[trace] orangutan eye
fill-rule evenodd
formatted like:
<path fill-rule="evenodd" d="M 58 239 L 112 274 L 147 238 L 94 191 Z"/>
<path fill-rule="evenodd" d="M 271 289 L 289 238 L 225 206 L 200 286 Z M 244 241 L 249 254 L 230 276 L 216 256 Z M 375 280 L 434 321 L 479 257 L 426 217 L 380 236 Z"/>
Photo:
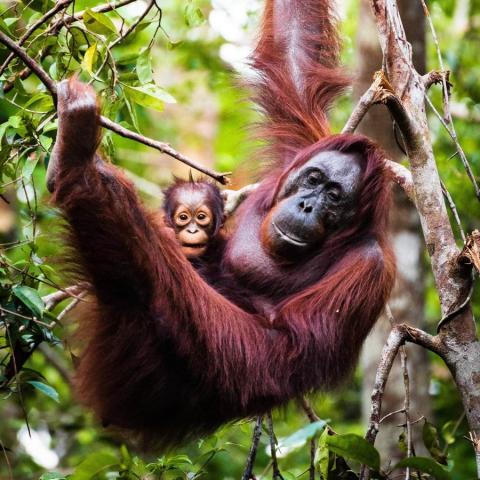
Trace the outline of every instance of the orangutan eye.
<path fill-rule="evenodd" d="M 340 198 L 340 194 L 338 192 L 334 191 L 329 191 L 327 194 L 328 198 L 335 202 L 339 200 Z"/>
<path fill-rule="evenodd" d="M 188 215 L 184 213 L 183 213 L 179 215 L 179 219 L 182 221 L 187 221 L 188 219 Z"/>
<path fill-rule="evenodd" d="M 206 215 L 203 213 L 199 213 L 197 216 L 197 217 L 199 220 L 203 220 L 206 219 Z"/>

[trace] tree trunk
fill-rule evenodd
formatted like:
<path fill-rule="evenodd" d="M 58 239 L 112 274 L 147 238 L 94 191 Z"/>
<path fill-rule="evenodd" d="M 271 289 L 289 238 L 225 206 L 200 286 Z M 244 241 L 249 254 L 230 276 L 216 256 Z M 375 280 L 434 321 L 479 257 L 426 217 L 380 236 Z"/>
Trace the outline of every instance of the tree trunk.
<path fill-rule="evenodd" d="M 394 318 L 397 323 L 409 323 L 422 329 L 424 321 L 424 275 L 422 259 L 424 252 L 420 223 L 416 209 L 401 189 L 397 187 L 394 193 L 394 205 L 391 216 L 391 233 L 398 266 L 397 281 L 389 303 Z M 373 73 L 381 68 L 382 56 L 369 0 L 361 0 L 359 22 L 360 28 L 357 35 L 357 77 L 354 87 L 354 95 L 357 99 L 370 87 Z M 428 394 L 429 378 L 429 368 L 427 354 L 424 348 L 409 344 L 407 348 L 411 395 L 410 404 L 412 421 L 423 415 L 428 419 L 431 415 L 430 399 Z M 383 346 L 391 328 L 389 320 L 384 315 L 366 341 L 362 359 L 362 366 L 364 371 L 362 390 L 362 406 L 363 418 L 367 423 L 370 415 L 371 401 L 370 397 Z M 386 151 L 390 159 L 398 161 L 405 157 L 397 144 L 390 115 L 382 104 L 371 107 L 357 131 L 377 141 Z M 413 46 L 414 62 L 418 71 L 425 72 L 425 35 L 423 14 L 416 0 L 405 0 L 400 8 L 407 35 Z M 404 422 L 404 415 L 398 414 L 390 417 L 383 422 L 379 433 L 377 446 L 384 458 L 392 458 L 394 462 L 404 456 L 398 447 L 398 437 L 402 430 L 396 426 Z M 383 402 L 383 415 L 403 408 L 404 390 L 403 375 L 398 357 L 389 378 Z M 417 448 L 417 453 L 421 453 L 422 422 L 413 426 L 413 440 Z M 398 133 L 397 137 L 401 142 L 401 137 Z"/>

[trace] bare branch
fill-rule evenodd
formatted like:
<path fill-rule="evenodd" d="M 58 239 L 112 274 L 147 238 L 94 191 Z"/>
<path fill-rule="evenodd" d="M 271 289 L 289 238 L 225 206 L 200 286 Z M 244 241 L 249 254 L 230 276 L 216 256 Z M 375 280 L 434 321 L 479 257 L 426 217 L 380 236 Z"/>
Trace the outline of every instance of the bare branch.
<path fill-rule="evenodd" d="M 255 461 L 257 451 L 262 431 L 262 425 L 263 417 L 259 415 L 256 420 L 254 430 L 253 429 L 252 441 L 245 469 L 242 476 L 242 480 L 255 480 L 255 476 L 253 474 L 253 468 Z"/>
<path fill-rule="evenodd" d="M 438 336 L 434 337 L 419 329 L 403 324 L 393 326 L 382 352 L 380 364 L 378 365 L 375 379 L 374 388 L 371 397 L 371 411 L 369 424 L 365 438 L 369 442 L 374 444 L 379 428 L 380 423 L 383 419 L 381 417 L 381 408 L 386 384 L 394 361 L 400 348 L 407 341 L 420 345 L 442 356 L 445 354 L 445 348 L 442 344 Z M 369 468 L 362 464 L 359 480 L 369 480 Z M 405 405 L 402 410 L 405 412 Z"/>
<path fill-rule="evenodd" d="M 270 445 L 270 450 L 272 461 L 272 480 L 284 480 L 282 476 L 278 465 L 278 461 L 276 453 L 276 438 L 274 433 L 272 416 L 270 412 L 267 416 L 267 426 L 269 435 Z"/>
<path fill-rule="evenodd" d="M 405 192 L 410 201 L 415 204 L 416 202 L 415 197 L 414 186 L 412 176 L 410 170 L 401 164 L 390 160 L 386 160 L 386 165 L 388 169 L 392 175 L 393 181 L 399 185 Z"/>
<path fill-rule="evenodd" d="M 52 310 L 60 303 L 64 300 L 72 297 L 76 298 L 80 298 L 80 294 L 87 288 L 87 284 L 78 284 L 58 291 L 42 297 L 42 299 L 45 305 L 45 309 L 49 311 Z"/>
<path fill-rule="evenodd" d="M 310 441 L 310 455 L 309 476 L 309 480 L 315 480 L 315 476 L 316 470 L 315 466 L 316 444 L 316 440 L 314 436 Z M 309 403 L 304 396 L 299 399 L 299 402 L 306 414 L 310 422 L 313 423 L 320 420 L 320 419 Z"/>
<path fill-rule="evenodd" d="M 104 127 L 112 131 L 125 138 L 130 139 L 148 146 L 168 155 L 197 170 L 225 185 L 229 182 L 228 177 L 228 173 L 220 173 L 207 168 L 197 163 L 173 149 L 168 143 L 157 141 L 134 132 L 127 129 L 105 117 L 101 115 L 100 120 L 100 124 Z M 55 83 L 38 63 L 29 56 L 25 50 L 17 45 L 6 35 L 0 31 L 0 41 L 18 56 L 36 74 L 52 95 L 56 104 L 57 87 Z"/>
<path fill-rule="evenodd" d="M 434 84 L 442 83 L 445 78 L 447 85 L 451 86 L 449 79 L 450 71 L 448 70 L 441 71 L 438 70 L 434 70 L 429 72 L 421 77 L 426 91 Z"/>

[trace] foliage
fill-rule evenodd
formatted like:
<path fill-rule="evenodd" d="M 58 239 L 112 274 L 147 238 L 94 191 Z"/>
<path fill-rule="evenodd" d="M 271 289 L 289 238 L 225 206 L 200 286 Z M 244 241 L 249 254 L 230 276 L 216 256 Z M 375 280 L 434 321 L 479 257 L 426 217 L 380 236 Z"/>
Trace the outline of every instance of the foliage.
<path fill-rule="evenodd" d="M 0 478 L 31 479 L 159 479 L 240 478 L 249 449 L 252 426 L 246 421 L 224 428 L 215 435 L 164 456 L 142 454 L 101 428 L 73 399 L 70 387 L 76 348 L 68 339 L 73 327 L 62 318 L 65 302 L 51 310 L 44 298 L 63 284 L 58 258 L 62 252 L 57 239 L 61 223 L 57 212 L 49 206 L 45 185 L 45 173 L 57 129 L 54 104 L 49 94 L 34 75 L 23 78 L 24 65 L 15 58 L 0 76 L 0 432 Z M 232 9 L 238 17 L 228 32 L 218 26 L 218 16 L 226 23 L 225 2 L 200 0 L 170 0 L 148 3 L 138 0 L 115 11 L 97 13 L 98 0 L 81 0 L 70 4 L 67 15 L 84 11 L 81 20 L 63 24 L 61 14 L 39 26 L 24 45 L 56 82 L 75 73 L 95 87 L 102 101 L 104 114 L 127 128 L 173 144 L 178 150 L 225 171 L 235 170 L 234 183 L 239 186 L 251 180 L 256 167 L 252 142 L 247 142 L 246 125 L 256 118 L 239 86 L 232 65 L 220 59 L 228 51 L 241 52 L 258 15 L 259 2 L 251 0 L 243 11 Z M 362 437 L 358 375 L 342 392 L 318 395 L 313 404 L 327 420 L 309 424 L 295 404 L 274 415 L 280 469 L 284 478 L 306 478 L 310 460 L 310 441 L 316 440 L 315 467 L 324 479 L 356 478 L 361 462 L 370 465 L 378 479 L 394 474 L 408 465 L 418 478 L 456 479 L 474 477 L 474 465 L 459 402 L 445 367 L 434 359 L 434 378 L 430 388 L 434 400 L 435 424 L 424 421 L 423 439 L 430 458 L 413 457 L 382 471 L 385 460 Z M 430 6 L 454 85 L 453 101 L 457 108 L 456 129 L 475 172 L 480 170 L 480 148 L 475 126 L 480 120 L 479 67 L 476 56 L 479 35 L 480 3 L 472 2 L 464 31 L 452 32 L 450 27 L 458 12 L 454 0 L 437 0 Z M 147 201 L 157 207 L 159 188 L 171 180 L 171 172 L 186 174 L 177 163 L 138 144 L 105 131 L 102 146 L 106 154 L 125 169 Z M 441 175 L 456 201 L 466 231 L 478 226 L 478 211 L 461 164 L 439 122 L 432 117 L 432 128 Z M 8 3 L 0 0 L 0 30 L 17 40 L 56 3 L 51 0 L 36 0 Z M 352 39 L 357 25 L 357 4 L 352 0 L 348 2 L 344 29 Z M 268 435 L 263 435 L 257 456 L 257 472 L 270 467 Z M 333 114 L 333 123 L 339 129 L 351 110 L 351 102 L 345 98 Z M 439 316 L 434 286 L 427 286 L 427 313 L 432 320 Z M 429 43 L 430 67 L 437 68 L 435 46 Z M 350 62 L 355 45 L 348 40 L 344 58 Z M 10 53 L 0 46 L 0 66 Z M 435 105 L 442 103 L 438 90 L 431 93 Z M 406 451 L 405 438 L 400 434 L 399 449 Z M 17 373 L 8 383 L 8 368 Z M 12 361 L 12 349 L 16 352 L 17 366 Z M 146 8 L 151 10 L 138 22 Z"/>

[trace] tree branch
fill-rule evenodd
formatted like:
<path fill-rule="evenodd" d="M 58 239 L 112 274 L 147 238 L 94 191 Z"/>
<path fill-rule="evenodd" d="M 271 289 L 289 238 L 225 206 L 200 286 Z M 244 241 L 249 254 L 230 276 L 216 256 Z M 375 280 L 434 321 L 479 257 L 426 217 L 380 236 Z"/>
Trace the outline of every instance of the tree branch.
<path fill-rule="evenodd" d="M 121 136 L 143 144 L 155 149 L 172 157 L 214 179 L 224 185 L 228 184 L 228 173 L 220 173 L 207 168 L 197 163 L 175 150 L 167 143 L 154 140 L 127 129 L 105 117 L 101 115 L 100 120 L 100 124 L 104 127 L 116 133 Z M 36 74 L 52 95 L 56 104 L 57 88 L 56 84 L 39 64 L 29 56 L 25 50 L 17 45 L 6 35 L 0 31 L 0 43 L 2 43 L 13 52 Z"/>
<path fill-rule="evenodd" d="M 402 345 L 407 341 L 420 345 L 437 354 L 444 357 L 446 353 L 446 350 L 438 336 L 432 336 L 420 329 L 403 324 L 393 326 L 382 352 L 381 359 L 377 369 L 373 391 L 371 397 L 371 411 L 369 423 L 365 439 L 374 445 L 378 433 L 381 420 L 381 409 L 387 381 L 395 359 Z M 369 468 L 362 464 L 359 480 L 369 480 Z M 406 411 L 404 407 L 401 411 Z"/>
<path fill-rule="evenodd" d="M 245 469 L 242 476 L 242 480 L 255 480 L 255 476 L 253 474 L 253 468 L 260 439 L 262 432 L 262 425 L 263 417 L 259 415 L 256 420 L 254 428 L 252 437 L 252 441 Z"/>

